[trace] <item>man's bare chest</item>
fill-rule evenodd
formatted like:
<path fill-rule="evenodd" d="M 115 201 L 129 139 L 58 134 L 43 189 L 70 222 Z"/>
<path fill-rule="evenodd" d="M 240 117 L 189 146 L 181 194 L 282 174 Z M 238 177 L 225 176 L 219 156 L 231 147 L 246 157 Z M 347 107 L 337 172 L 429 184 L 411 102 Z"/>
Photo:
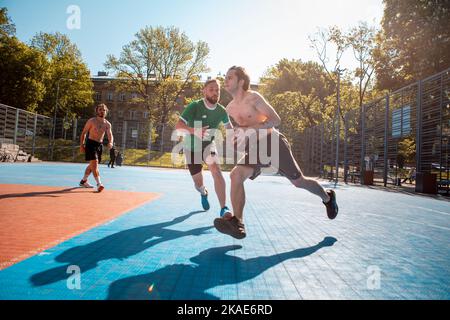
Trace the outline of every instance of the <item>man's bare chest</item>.
<path fill-rule="evenodd" d="M 94 121 L 92 126 L 91 128 L 94 133 L 98 135 L 101 135 L 105 133 L 107 129 L 107 125 L 106 123 L 102 123 L 97 121 Z"/>
<path fill-rule="evenodd" d="M 250 104 L 240 103 L 242 104 L 234 104 L 230 106 L 229 113 L 232 118 L 240 125 L 242 126 L 246 126 L 254 124 L 257 120 L 258 113 L 255 108 L 255 107 Z"/>

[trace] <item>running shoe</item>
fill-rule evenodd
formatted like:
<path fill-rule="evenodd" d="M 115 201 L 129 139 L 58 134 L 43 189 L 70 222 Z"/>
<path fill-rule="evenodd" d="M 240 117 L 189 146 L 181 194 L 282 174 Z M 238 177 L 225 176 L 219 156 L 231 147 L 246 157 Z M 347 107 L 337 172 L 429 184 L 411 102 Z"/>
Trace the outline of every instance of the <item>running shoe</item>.
<path fill-rule="evenodd" d="M 205 195 L 201 195 L 201 203 L 204 210 L 206 211 L 210 209 L 210 205 L 208 201 L 208 192 L 205 188 Z"/>
<path fill-rule="evenodd" d="M 227 220 L 231 219 L 233 216 L 233 215 L 227 206 L 226 206 L 222 208 L 220 212 L 220 217 L 221 217 Z"/>
<path fill-rule="evenodd" d="M 97 184 L 97 191 L 100 192 L 104 190 L 104 188 L 103 184 Z"/>
<path fill-rule="evenodd" d="M 332 189 L 326 191 L 330 197 L 330 200 L 326 203 L 324 203 L 326 207 L 327 211 L 327 215 L 329 219 L 335 219 L 338 213 L 338 206 L 336 200 L 336 196 L 334 190 L 330 190 Z"/>
<path fill-rule="evenodd" d="M 79 184 L 80 187 L 89 188 L 94 188 L 94 186 L 90 184 L 89 184 L 87 180 L 83 181 L 85 180 L 81 180 Z"/>

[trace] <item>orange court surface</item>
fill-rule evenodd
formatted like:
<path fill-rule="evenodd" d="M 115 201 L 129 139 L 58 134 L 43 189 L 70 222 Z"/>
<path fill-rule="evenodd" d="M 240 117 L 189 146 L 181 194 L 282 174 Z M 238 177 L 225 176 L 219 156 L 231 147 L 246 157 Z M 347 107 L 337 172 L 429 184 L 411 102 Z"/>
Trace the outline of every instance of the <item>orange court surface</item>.
<path fill-rule="evenodd" d="M 142 192 L 133 192 L 114 190 L 105 190 L 100 194 L 93 189 L 73 187 L 58 187 L 12 184 L 0 184 L 0 269 L 3 269 L 83 232 L 117 217 L 137 207 L 158 197 L 158 193 Z"/>

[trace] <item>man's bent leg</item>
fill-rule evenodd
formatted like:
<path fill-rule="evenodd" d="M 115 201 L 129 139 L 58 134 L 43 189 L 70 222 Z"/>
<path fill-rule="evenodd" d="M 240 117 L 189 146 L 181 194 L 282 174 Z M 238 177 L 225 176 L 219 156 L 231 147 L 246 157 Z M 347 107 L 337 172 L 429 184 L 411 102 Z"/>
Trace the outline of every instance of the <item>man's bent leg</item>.
<path fill-rule="evenodd" d="M 101 192 L 104 188 L 101 181 L 98 164 L 98 160 L 91 160 L 90 162 L 92 171 L 95 179 L 97 183 L 97 187 L 99 192 Z"/>
<path fill-rule="evenodd" d="M 243 209 L 245 205 L 245 195 L 244 184 L 245 180 L 249 178 L 253 175 L 254 169 L 253 167 L 241 165 L 234 167 L 230 174 L 231 184 L 231 199 L 233 210 L 234 215 L 241 223 L 243 220 Z"/>
<path fill-rule="evenodd" d="M 305 178 L 304 176 L 300 176 L 299 178 L 294 180 L 290 180 L 293 185 L 299 188 L 302 188 L 318 196 L 322 199 L 322 201 L 326 203 L 331 199 L 325 190 L 316 180 L 312 179 Z"/>
<path fill-rule="evenodd" d="M 87 182 L 89 176 L 92 171 L 91 166 L 91 164 L 89 164 L 85 170 L 85 171 L 84 175 L 79 184 L 80 187 L 91 188 L 93 188 L 94 187 Z"/>
<path fill-rule="evenodd" d="M 296 187 L 305 189 L 321 198 L 323 202 L 327 202 L 331 199 L 328 194 L 325 190 L 316 180 L 305 178 L 297 162 L 294 157 L 289 143 L 284 135 L 280 134 L 279 145 L 278 150 L 279 154 L 279 161 L 278 168 L 280 173 L 284 176 L 288 178 Z"/>
<path fill-rule="evenodd" d="M 210 206 L 208 199 L 208 192 L 205 186 L 204 185 L 202 172 L 201 165 L 189 165 L 192 178 L 194 182 L 195 188 L 201 195 L 201 203 L 204 210 L 209 210 Z"/>
<path fill-rule="evenodd" d="M 92 172 L 91 168 L 91 164 L 89 163 L 90 164 L 86 167 L 85 172 L 83 179 L 83 181 L 86 181 L 91 173 Z"/>
<path fill-rule="evenodd" d="M 210 164 L 208 167 L 211 172 L 214 182 L 215 191 L 217 195 L 221 208 L 224 208 L 226 204 L 226 187 L 225 180 L 223 176 L 219 165 L 215 163 L 214 164 Z"/>
<path fill-rule="evenodd" d="M 192 176 L 193 181 L 196 189 L 199 190 L 202 186 L 203 188 L 203 178 L 202 171 L 200 171 L 200 172 L 193 175 Z"/>

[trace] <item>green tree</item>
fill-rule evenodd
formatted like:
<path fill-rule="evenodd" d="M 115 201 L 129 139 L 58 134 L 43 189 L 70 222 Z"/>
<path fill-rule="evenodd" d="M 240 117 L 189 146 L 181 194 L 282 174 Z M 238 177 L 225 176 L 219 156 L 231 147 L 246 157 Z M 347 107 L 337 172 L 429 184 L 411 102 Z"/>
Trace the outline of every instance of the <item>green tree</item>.
<path fill-rule="evenodd" d="M 323 102 L 327 96 L 328 96 L 335 90 L 332 82 L 328 79 L 323 67 L 316 63 L 311 61 L 303 62 L 300 60 L 294 60 L 282 59 L 273 67 L 269 68 L 261 79 L 261 90 L 265 95 L 270 96 L 276 95 L 288 91 L 296 92 L 297 91 L 305 95 L 309 95 L 314 92 L 315 96 Z"/>
<path fill-rule="evenodd" d="M 35 111 L 38 105 L 42 100 L 45 93 L 45 89 L 44 80 L 46 75 L 47 65 L 45 58 L 42 54 L 24 44 L 15 37 L 15 27 L 8 16 L 6 8 L 0 8 L 0 15 L 0 102 L 14 107 L 31 111 Z"/>
<path fill-rule="evenodd" d="M 136 39 L 124 46 L 119 58 L 109 55 L 105 64 L 106 68 L 113 71 L 121 81 L 117 86 L 118 90 L 136 93 L 137 97 L 134 102 L 142 103 L 149 113 L 149 120 L 161 124 L 168 122 L 177 98 L 192 82 L 198 81 L 198 75 L 207 71 L 206 61 L 209 51 L 207 43 L 200 41 L 195 44 L 189 39 L 185 33 L 174 27 L 160 27 L 145 27 L 135 34 Z"/>
<path fill-rule="evenodd" d="M 93 103 L 93 85 L 87 65 L 83 62 L 81 54 L 76 45 L 72 43 L 66 35 L 59 33 L 44 33 L 42 32 L 35 35 L 31 41 L 31 47 L 42 53 L 46 58 L 48 62 L 48 69 L 47 76 L 45 80 L 46 93 L 42 102 L 39 108 L 39 112 L 49 115 L 53 115 L 56 102 L 57 89 L 59 83 L 58 108 L 58 117 L 66 117 L 70 118 L 81 114 L 85 108 L 92 107 Z M 70 81 L 65 79 L 72 79 Z"/>
<path fill-rule="evenodd" d="M 46 91 L 45 85 L 45 81 L 48 65 L 44 56 L 39 52 L 29 47 L 14 37 L 0 37 L 0 103 L 32 112 L 36 112 L 39 105 L 43 99 Z"/>
<path fill-rule="evenodd" d="M 377 36 L 377 47 L 374 53 L 376 64 L 377 84 L 380 89 L 388 89 L 392 90 L 450 67 L 450 0 L 419 0 L 415 1 L 405 0 L 384 0 L 384 13 L 382 21 L 382 30 Z"/>
<path fill-rule="evenodd" d="M 367 90 L 371 88 L 372 78 L 375 68 L 375 64 L 373 58 L 373 51 L 375 47 L 375 43 L 376 31 L 375 27 L 371 27 L 365 22 L 361 22 L 355 27 L 351 28 L 346 37 L 346 40 L 348 44 L 352 49 L 355 58 L 358 63 L 358 66 L 354 72 L 354 76 L 358 81 L 359 95 L 359 107 L 362 108 Z"/>
<path fill-rule="evenodd" d="M 11 20 L 7 14 L 7 8 L 2 7 L 4 8 L 0 8 L 0 37 L 11 37 L 15 35 L 16 30 L 15 26 L 11 21 Z"/>
<path fill-rule="evenodd" d="M 282 128 L 287 129 L 302 130 L 308 127 L 313 126 L 322 121 L 329 116 L 328 107 L 328 96 L 334 92 L 333 84 L 328 78 L 322 66 L 314 62 L 303 62 L 300 60 L 294 60 L 282 59 L 274 66 L 268 69 L 260 80 L 260 91 L 274 107 L 280 115 L 282 122 Z"/>
<path fill-rule="evenodd" d="M 286 132 L 293 130 L 298 132 L 302 131 L 306 128 L 311 127 L 330 118 L 325 111 L 324 113 L 323 107 L 318 97 L 313 93 L 305 95 L 299 92 L 295 92 L 287 91 L 289 92 L 279 93 L 271 98 L 271 104 L 280 116 L 282 120 L 282 130 Z"/>

